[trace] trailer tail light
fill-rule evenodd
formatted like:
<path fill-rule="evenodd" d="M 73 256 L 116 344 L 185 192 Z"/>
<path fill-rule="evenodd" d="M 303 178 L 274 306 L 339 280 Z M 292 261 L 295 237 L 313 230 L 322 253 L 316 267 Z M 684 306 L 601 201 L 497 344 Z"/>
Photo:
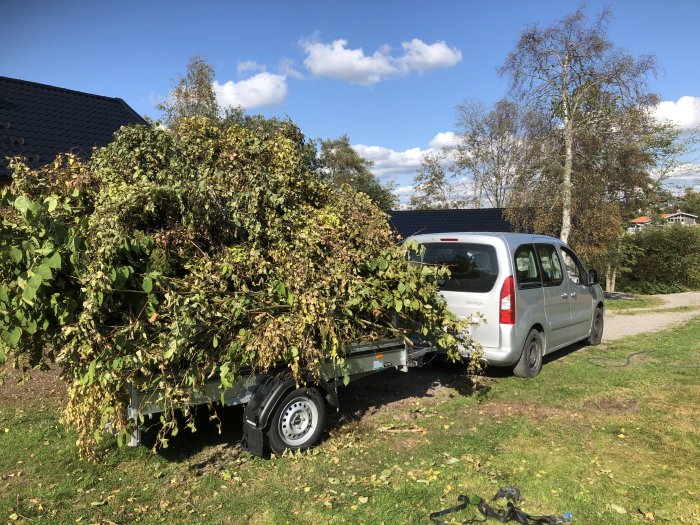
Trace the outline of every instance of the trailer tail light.
<path fill-rule="evenodd" d="M 500 324 L 515 325 L 515 304 L 516 300 L 513 276 L 508 276 L 502 286 L 500 294 Z"/>

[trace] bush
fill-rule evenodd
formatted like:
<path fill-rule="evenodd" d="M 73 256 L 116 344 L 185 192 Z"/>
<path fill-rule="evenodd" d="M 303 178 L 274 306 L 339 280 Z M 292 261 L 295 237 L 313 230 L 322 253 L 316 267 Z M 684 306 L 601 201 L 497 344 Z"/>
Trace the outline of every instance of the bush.
<path fill-rule="evenodd" d="M 684 291 L 690 289 L 700 289 L 700 231 L 700 227 L 686 227 L 678 225 L 667 227 L 648 227 L 631 238 L 639 250 L 639 254 L 631 268 L 631 272 L 626 273 L 620 287 L 626 291 L 651 294 L 656 293 L 671 293 Z"/>
<path fill-rule="evenodd" d="M 315 177 L 316 150 L 292 123 L 257 118 L 224 126 L 203 119 L 190 119 L 173 131 L 144 127 L 122 128 L 111 145 L 95 151 L 89 163 L 67 155 L 35 172 L 16 162 L 13 183 L 0 194 L 0 358 L 25 369 L 58 363 L 70 390 L 64 420 L 76 427 L 81 451 L 91 455 L 107 424 L 124 439 L 133 425 L 124 419 L 126 386 L 132 382 L 145 389 L 159 388 L 164 406 L 188 412 L 187 401 L 213 379 L 224 389 L 246 370 L 264 371 L 282 362 L 299 378 L 302 372 L 318 375 L 321 363 L 332 359 L 342 370 L 345 345 L 355 341 L 407 335 L 408 326 L 418 326 L 453 357 L 458 356 L 462 327 L 448 311 L 434 284 L 436 270 L 409 265 L 387 224 L 387 217 L 363 194 L 331 190 Z M 161 444 L 178 426 L 171 409 L 162 416 Z"/>

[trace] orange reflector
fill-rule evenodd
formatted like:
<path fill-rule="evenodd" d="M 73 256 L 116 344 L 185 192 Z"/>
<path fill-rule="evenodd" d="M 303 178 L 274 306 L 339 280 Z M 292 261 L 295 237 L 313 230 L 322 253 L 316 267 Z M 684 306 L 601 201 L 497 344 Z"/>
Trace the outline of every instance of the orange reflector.
<path fill-rule="evenodd" d="M 375 358 L 378 359 L 382 359 L 384 358 L 384 354 L 382 353 L 377 353 L 379 354 L 375 354 Z"/>

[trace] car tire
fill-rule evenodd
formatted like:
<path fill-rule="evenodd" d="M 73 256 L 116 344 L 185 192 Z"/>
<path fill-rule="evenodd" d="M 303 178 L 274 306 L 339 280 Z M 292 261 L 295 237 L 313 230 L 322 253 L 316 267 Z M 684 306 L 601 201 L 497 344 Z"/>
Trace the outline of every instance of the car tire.
<path fill-rule="evenodd" d="M 544 351 L 544 347 L 542 335 L 539 330 L 532 328 L 526 339 L 520 359 L 513 369 L 513 374 L 519 377 L 531 378 L 536 376 L 540 371 L 542 366 Z"/>
<path fill-rule="evenodd" d="M 597 307 L 595 311 L 593 319 L 591 328 L 591 332 L 587 340 L 587 344 L 590 346 L 595 346 L 600 344 L 602 340 L 603 335 L 604 323 L 604 311 L 602 307 Z"/>
<path fill-rule="evenodd" d="M 287 450 L 295 451 L 310 448 L 318 443 L 325 429 L 326 417 L 326 405 L 322 395 L 317 389 L 302 387 L 289 392 L 282 400 L 273 414 L 270 426 L 267 432 L 269 445 L 272 452 L 279 454 Z"/>

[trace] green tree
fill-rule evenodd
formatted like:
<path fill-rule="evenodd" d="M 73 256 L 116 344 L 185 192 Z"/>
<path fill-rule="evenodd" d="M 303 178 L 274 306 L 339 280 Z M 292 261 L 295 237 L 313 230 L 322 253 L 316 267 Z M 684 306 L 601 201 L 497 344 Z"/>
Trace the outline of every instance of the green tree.
<path fill-rule="evenodd" d="M 589 25 L 583 6 L 547 28 L 531 25 L 523 31 L 516 46 L 499 69 L 500 73 L 509 78 L 511 94 L 528 108 L 546 116 L 548 122 L 561 132 L 553 135 L 561 140 L 561 146 L 550 153 L 556 154 L 557 172 L 560 178 L 557 191 L 559 196 L 560 238 L 566 242 L 571 234 L 574 202 L 572 198 L 575 185 L 581 173 L 576 170 L 576 143 L 583 133 L 599 135 L 610 131 L 607 113 L 610 101 L 624 108 L 647 106 L 655 102 L 656 98 L 647 91 L 646 78 L 656 70 L 656 62 L 653 56 L 632 57 L 616 47 L 608 37 L 607 28 L 611 15 L 609 10 L 605 10 Z"/>
<path fill-rule="evenodd" d="M 482 104 L 473 102 L 464 102 L 457 107 L 457 147 L 453 153 L 458 170 L 470 180 L 476 206 L 487 204 L 492 207 L 501 208 L 508 204 L 513 186 L 525 160 L 524 117 L 518 105 L 511 101 L 503 99 L 498 101 L 491 110 L 487 110 Z"/>
<path fill-rule="evenodd" d="M 163 112 L 166 126 L 172 128 L 177 126 L 182 119 L 189 117 L 204 117 L 214 120 L 219 119 L 219 108 L 213 86 L 215 71 L 213 67 L 207 62 L 205 57 L 196 55 L 190 58 L 185 75 L 180 75 L 165 101 L 157 105 L 156 109 Z"/>
<path fill-rule="evenodd" d="M 343 135 L 339 139 L 320 140 L 320 152 L 318 168 L 323 180 L 332 186 L 340 188 L 346 185 L 356 191 L 364 193 L 383 210 L 388 210 L 394 207 L 397 200 L 392 192 L 393 186 L 380 183 L 371 171 L 373 162 L 364 158 L 351 146 L 347 135 Z"/>
<path fill-rule="evenodd" d="M 414 193 L 410 201 L 410 206 L 415 209 L 443 209 L 464 207 L 467 203 L 467 199 L 463 198 L 464 190 L 455 180 L 455 172 L 450 167 L 453 161 L 447 151 L 427 153 L 422 159 L 421 164 L 413 181 Z"/>

